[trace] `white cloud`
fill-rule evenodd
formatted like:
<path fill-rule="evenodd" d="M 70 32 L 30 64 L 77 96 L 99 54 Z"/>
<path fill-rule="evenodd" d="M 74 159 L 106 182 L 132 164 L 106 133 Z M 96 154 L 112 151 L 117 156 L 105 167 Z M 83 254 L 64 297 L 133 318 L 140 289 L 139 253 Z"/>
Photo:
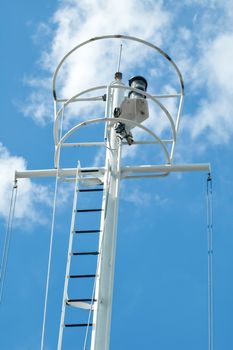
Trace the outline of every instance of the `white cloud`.
<path fill-rule="evenodd" d="M 205 137 L 213 143 L 227 143 L 232 136 L 233 132 L 232 114 L 233 116 L 233 106 L 231 101 L 233 92 L 233 88 L 232 84 L 233 78 L 233 45 L 233 33 L 228 33 L 220 34 L 206 47 L 202 57 L 197 63 L 195 69 L 195 74 L 196 84 L 200 90 L 206 92 L 200 100 L 198 107 L 195 114 L 192 118 L 188 118 L 186 126 L 189 130 L 192 137 L 194 138 L 205 133 Z"/>
<path fill-rule="evenodd" d="M 132 189 L 130 185 L 128 185 L 124 182 L 121 186 L 121 196 L 124 201 L 131 203 L 136 206 L 145 206 L 145 207 L 149 206 L 153 203 L 160 206 L 166 205 L 168 202 L 168 198 L 163 197 L 157 194 L 155 195 L 151 193 L 146 192 L 142 189 L 138 187 L 133 186 L 133 188 Z M 131 180 L 126 180 L 129 181 Z"/>
<path fill-rule="evenodd" d="M 25 218 L 27 223 L 38 223 L 42 224 L 47 223 L 45 216 L 39 206 L 44 205 L 51 207 L 52 203 L 51 193 L 47 187 L 38 184 L 34 184 L 28 179 L 20 179 L 18 182 L 18 193 L 15 214 L 16 223 Z M 24 158 L 11 155 L 9 151 L 0 143 L 0 216 L 5 219 L 7 219 L 10 205 L 10 201 L 12 189 L 14 182 L 14 176 L 15 170 L 22 171 L 26 169 L 26 162 Z"/>
<path fill-rule="evenodd" d="M 126 187 L 128 186 L 124 184 L 122 187 L 121 191 L 122 199 L 137 206 L 139 205 L 148 206 L 151 204 L 152 198 L 151 194 L 147 193 L 146 193 L 138 188 L 133 188 L 135 189 L 130 190 Z"/>
<path fill-rule="evenodd" d="M 115 34 L 119 33 L 123 34 L 130 33 L 135 36 L 142 36 L 146 39 L 154 39 L 159 45 L 161 42 L 162 27 L 167 26 L 169 18 L 168 12 L 163 9 L 160 2 L 149 1 L 145 4 L 140 1 L 130 0 L 126 2 L 122 0 L 117 1 L 113 0 L 106 1 L 98 0 L 94 2 L 87 0 L 64 0 L 60 2 L 60 6 L 53 17 L 53 22 L 57 27 L 52 45 L 51 51 L 47 53 L 47 59 L 45 62 L 49 68 L 53 69 L 54 65 L 67 51 L 79 43 L 94 36 L 109 34 L 113 33 Z M 155 22 L 155 15 L 157 19 Z"/>
<path fill-rule="evenodd" d="M 112 0 L 105 2 L 101 0 L 95 1 L 84 0 L 80 1 L 76 0 L 62 0 L 51 21 L 51 27 L 56 28 L 53 32 L 52 41 L 47 50 L 43 52 L 40 60 L 43 68 L 50 75 L 55 70 L 56 66 L 65 53 L 78 44 L 92 37 L 109 34 L 128 34 L 152 41 L 159 45 L 162 43 L 164 36 L 168 33 L 171 19 L 169 12 L 164 9 L 161 2 L 147 1 L 146 4 L 136 0 L 130 0 L 126 2 L 122 0 L 116 1 Z M 81 89 L 99 84 L 105 84 L 112 81 L 117 65 L 117 58 L 120 41 L 114 46 L 109 41 L 106 44 L 91 45 L 84 50 L 80 50 L 78 56 L 74 54 L 69 60 L 69 65 L 64 66 L 59 82 L 60 91 L 60 96 L 68 98 Z M 25 115 L 30 116 L 39 123 L 48 122 L 48 103 L 44 93 L 48 94 L 48 89 L 41 89 L 41 80 L 39 77 L 37 91 L 32 93 L 29 98 L 26 105 L 21 108 Z M 134 45 L 132 47 L 127 48 L 127 60 L 134 61 L 135 65 L 139 62 L 139 53 Z M 89 112 L 93 112 L 87 104 L 83 105 L 80 112 L 82 116 L 88 106 Z M 50 32 L 48 28 L 48 24 L 40 24 L 39 28 L 46 28 L 46 33 Z M 77 108 L 71 108 L 69 116 L 77 114 Z M 116 48 L 111 55 L 110 52 L 112 47 Z M 125 55 L 122 65 L 126 64 L 126 57 Z M 35 85 L 36 80 L 32 81 Z M 105 93 L 101 90 L 100 94 Z"/>
<path fill-rule="evenodd" d="M 33 82 L 35 91 L 31 93 L 29 97 L 24 102 L 14 101 L 14 103 L 25 116 L 28 117 L 32 118 L 36 123 L 42 126 L 44 126 L 46 123 L 51 121 L 53 117 L 53 111 L 52 98 L 49 93 L 49 89 L 43 89 L 37 85 L 36 87 L 36 81 Z M 32 83 L 31 81 L 30 84 Z"/>
<path fill-rule="evenodd" d="M 105 148 L 103 148 L 101 147 L 97 152 L 95 158 L 94 157 L 94 162 L 93 166 L 95 167 L 104 166 L 105 162 Z"/>
<path fill-rule="evenodd" d="M 232 0 L 227 0 L 223 2 L 215 1 L 186 0 L 174 8 L 161 1 L 152 1 L 142 2 L 138 0 L 118 1 L 65 0 L 61 0 L 56 11 L 49 22 L 40 24 L 37 35 L 44 34 L 51 38 L 48 48 L 41 54 L 40 62 L 47 77 L 43 79 L 35 77 L 28 79 L 27 83 L 35 89 L 29 97 L 26 104 L 20 106 L 25 115 L 30 116 L 42 125 L 53 119 L 50 85 L 48 80 L 63 55 L 80 42 L 99 35 L 114 34 L 126 34 L 143 38 L 156 44 L 171 53 L 184 75 L 188 95 L 193 94 L 192 116 L 182 118 L 181 125 L 194 139 L 199 136 L 203 136 L 207 141 L 218 143 L 227 142 L 231 138 L 233 131 L 231 120 L 232 110 L 230 99 L 232 92 L 232 47 L 233 33 L 232 29 L 233 11 Z M 81 89 L 110 82 L 117 67 L 117 58 L 120 41 L 115 46 L 107 41 L 102 45 L 93 44 L 71 56 L 61 73 L 58 84 L 61 97 L 70 97 Z M 151 66 L 146 50 L 143 54 L 137 47 L 133 45 L 128 47 L 123 47 L 122 70 L 129 64 L 130 68 L 123 78 L 127 80 L 129 74 L 134 73 L 132 64 L 143 72 L 147 69 L 151 74 L 150 86 L 155 83 L 155 89 L 166 88 L 170 82 L 167 76 L 163 77 L 161 73 L 163 66 L 160 61 Z M 93 117 L 103 116 L 103 109 L 83 103 L 78 110 L 75 104 L 70 107 L 65 116 L 69 121 L 66 126 L 88 116 Z M 145 123 L 159 133 L 164 131 L 166 125 L 152 118 Z M 136 148 L 127 153 L 129 157 L 134 157 Z M 188 24 L 184 20 L 184 16 L 191 16 Z M 168 106 L 173 112 L 177 106 L 173 105 Z M 145 65 L 141 64 L 144 58 Z M 100 96 L 105 91 L 100 91 Z"/>
<path fill-rule="evenodd" d="M 179 7 L 178 17 L 184 9 L 187 16 L 195 17 L 195 21 L 189 23 L 178 30 L 179 34 L 175 39 L 172 48 L 173 55 L 176 55 L 178 64 L 184 77 L 186 90 L 188 96 L 189 106 L 185 103 L 187 114 L 182 117 L 181 125 L 182 131 L 186 132 L 186 139 L 190 138 L 191 143 L 199 137 L 198 143 L 197 147 L 204 152 L 209 144 L 223 144 L 229 142 L 233 135 L 232 116 L 233 108 L 231 103 L 233 70 L 232 66 L 233 54 L 232 44 L 233 42 L 233 31 L 232 27 L 233 15 L 233 5 L 232 0 L 223 2 L 215 1 L 192 1 L 186 0 L 183 5 Z"/>

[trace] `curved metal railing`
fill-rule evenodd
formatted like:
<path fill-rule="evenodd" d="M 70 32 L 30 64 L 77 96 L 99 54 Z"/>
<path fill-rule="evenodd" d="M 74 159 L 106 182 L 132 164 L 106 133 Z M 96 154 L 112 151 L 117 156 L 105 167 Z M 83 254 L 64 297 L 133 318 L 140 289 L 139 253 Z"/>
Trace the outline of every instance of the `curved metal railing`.
<path fill-rule="evenodd" d="M 108 127 L 113 127 L 118 122 L 122 122 L 125 124 L 130 124 L 144 131 L 152 137 L 152 140 L 148 140 L 134 143 L 139 144 L 159 144 L 165 157 L 164 161 L 167 165 L 172 163 L 175 147 L 183 102 L 184 92 L 184 85 L 182 76 L 177 66 L 171 58 L 162 50 L 158 47 L 144 40 L 134 37 L 123 35 L 107 35 L 90 39 L 76 46 L 64 56 L 56 68 L 53 79 L 53 90 L 55 111 L 54 130 L 53 129 L 55 148 L 55 167 L 59 166 L 60 151 L 63 146 L 103 146 L 105 142 L 81 142 L 77 143 L 69 142 L 65 142 L 72 135 L 84 126 L 101 122 L 105 122 Z M 107 39 L 124 39 L 140 43 L 153 49 L 164 57 L 174 70 L 178 77 L 180 88 L 180 92 L 171 94 L 156 95 L 128 86 L 122 85 L 115 82 L 109 85 L 102 85 L 93 87 L 79 92 L 69 98 L 64 98 L 58 97 L 57 88 L 57 79 L 61 68 L 69 56 L 82 47 L 96 41 Z M 70 104 L 82 102 L 106 101 L 107 104 L 112 97 L 114 89 L 123 89 L 125 92 L 132 91 L 139 93 L 161 110 L 162 114 L 169 124 L 171 135 L 171 139 L 165 139 L 148 128 L 136 122 L 130 121 L 123 118 L 113 118 L 112 111 L 108 110 L 105 114 L 105 118 L 88 118 L 72 127 L 64 134 L 62 134 L 63 124 L 66 117 L 65 112 Z M 161 99 L 178 98 L 179 102 L 176 115 L 172 115 L 161 101 Z M 103 90 L 107 91 L 102 95 L 88 96 L 86 95 Z"/>
<path fill-rule="evenodd" d="M 183 96 L 184 92 L 184 83 L 183 78 L 180 71 L 175 63 L 168 54 L 166 54 L 163 50 L 147 41 L 135 37 L 124 35 L 107 35 L 103 36 L 95 37 L 83 42 L 72 49 L 62 58 L 56 69 L 54 73 L 53 80 L 53 95 L 55 100 L 57 101 L 64 102 L 64 99 L 60 100 L 57 96 L 57 91 L 56 87 L 57 77 L 60 70 L 63 64 L 70 55 L 82 47 L 88 44 L 92 43 L 96 41 L 108 39 L 124 39 L 137 42 L 147 46 L 155 50 L 161 54 L 171 65 L 173 67 L 179 78 L 181 90 L 181 93 Z"/>

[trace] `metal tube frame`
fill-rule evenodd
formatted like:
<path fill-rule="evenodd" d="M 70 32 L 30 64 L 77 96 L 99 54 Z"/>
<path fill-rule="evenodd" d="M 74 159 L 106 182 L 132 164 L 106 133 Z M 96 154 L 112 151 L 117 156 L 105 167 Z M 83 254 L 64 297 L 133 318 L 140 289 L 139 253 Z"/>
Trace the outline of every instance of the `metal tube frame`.
<path fill-rule="evenodd" d="M 183 97 L 181 96 L 178 110 L 175 124 L 171 115 L 162 103 L 158 101 L 155 97 L 146 92 L 133 88 L 126 86 L 115 84 L 113 88 L 119 89 L 133 91 L 140 93 L 158 105 L 164 113 L 168 120 L 170 124 L 173 138 L 168 142 L 165 140 L 163 140 L 158 136 L 153 133 L 153 137 L 156 139 L 157 143 L 160 143 L 166 156 L 168 164 L 172 162 L 175 146 L 176 141 L 176 137 L 178 130 L 181 111 L 183 103 Z M 76 131 L 79 127 L 87 125 L 92 123 L 104 121 L 105 118 L 99 118 L 89 119 L 86 121 L 80 123 L 71 129 L 59 140 L 58 135 L 59 131 L 58 127 L 60 118 L 63 115 L 65 107 L 67 107 L 76 97 L 81 95 L 84 93 L 101 89 L 105 88 L 107 86 L 99 86 L 85 91 L 75 95 L 64 103 L 64 104 L 57 114 L 54 123 L 54 131 L 55 153 L 55 167 L 58 167 L 58 159 L 57 155 L 58 151 L 58 148 L 63 147 L 65 139 Z M 124 123 L 128 123 L 135 124 L 136 127 L 142 128 L 149 133 L 153 132 L 147 129 L 140 124 L 129 120 L 124 120 Z M 83 144 L 86 146 L 95 146 L 99 144 L 98 142 L 96 143 L 93 142 L 89 143 L 87 142 Z M 171 144 L 170 156 L 168 156 L 168 145 Z M 107 91 L 111 89 L 111 85 L 107 87 Z M 82 147 L 82 142 L 78 145 Z M 147 140 L 147 144 L 151 143 Z M 70 146 L 74 145 L 71 142 Z"/>
<path fill-rule="evenodd" d="M 57 67 L 54 74 L 53 81 L 54 109 L 54 133 L 55 153 L 58 153 L 57 148 L 68 146 L 67 142 L 65 146 L 60 140 L 63 139 L 63 135 L 61 135 L 61 139 L 58 138 L 59 128 L 59 120 L 62 113 L 63 113 L 70 103 L 85 101 L 99 101 L 104 98 L 100 96 L 86 97 L 84 95 L 103 89 L 111 90 L 111 86 L 104 85 L 98 86 L 79 92 L 70 98 L 63 98 L 57 97 L 57 78 L 64 63 L 68 58 L 72 54 L 84 46 L 92 43 L 96 41 L 110 39 L 133 41 L 146 46 L 154 50 L 159 54 L 163 56 L 176 72 L 180 85 L 180 91 L 172 94 L 159 94 L 161 95 L 151 94 L 128 86 L 118 85 L 115 81 L 114 88 L 122 89 L 125 91 L 134 91 L 140 93 L 149 99 L 161 109 L 169 121 L 172 135 L 171 142 L 167 142 L 167 141 L 158 136 L 156 142 L 161 144 L 164 152 L 166 154 L 170 146 L 170 154 L 167 158 L 167 163 L 172 163 L 176 141 L 176 136 L 179 128 L 180 118 L 183 103 L 184 89 L 184 85 L 183 78 L 180 71 L 174 61 L 162 50 L 158 47 L 144 40 L 134 37 L 123 35 L 107 35 L 103 36 L 92 38 L 76 46 L 65 55 L 60 62 Z M 179 105 L 176 117 L 174 119 L 159 99 L 166 99 L 168 98 L 179 98 Z M 101 144 L 99 143 L 92 143 L 84 142 L 83 144 L 78 142 L 78 147 L 85 146 L 96 146 Z M 56 155 L 55 167 L 59 167 L 59 160 Z M 58 110 L 59 103 L 62 103 L 62 107 Z M 69 146 L 75 146 L 77 146 L 70 142 Z M 72 127 L 71 130 L 75 130 Z M 147 141 L 148 145 L 149 141 Z"/>
<path fill-rule="evenodd" d="M 100 257 L 96 275 L 95 296 L 97 302 L 94 306 L 93 323 L 91 342 L 91 350 L 109 350 L 114 271 L 118 212 L 119 186 L 122 179 L 153 178 L 165 176 L 172 172 L 201 171 L 211 172 L 210 164 L 172 164 L 183 103 L 184 91 L 184 85 L 182 76 L 177 66 L 166 53 L 156 46 L 146 41 L 137 38 L 124 35 L 107 35 L 90 39 L 76 46 L 62 58 L 55 71 L 53 79 L 54 111 L 54 130 L 55 156 L 55 169 L 15 171 L 15 179 L 54 176 L 58 175 L 63 181 L 79 181 L 102 182 L 105 190 L 102 203 L 103 212 L 101 217 L 100 232 L 101 230 L 99 245 Z M 79 92 L 69 99 L 57 97 L 56 87 L 58 74 L 63 64 L 70 55 L 80 48 L 95 41 L 106 39 L 121 39 L 134 41 L 147 46 L 155 50 L 166 59 L 176 72 L 180 83 L 180 93 L 155 95 L 131 87 L 125 86 L 120 81 L 116 81 L 109 85 L 98 86 Z M 63 147 L 73 147 L 104 146 L 106 142 L 84 142 L 70 143 L 65 142 L 71 135 L 82 127 L 99 122 L 105 122 L 105 136 L 109 145 L 106 149 L 106 158 L 104 167 L 79 168 L 80 178 L 77 178 L 77 168 L 62 168 L 60 164 L 60 152 Z M 138 166 L 121 166 L 121 144 L 118 144 L 116 135 L 113 125 L 118 122 L 130 123 L 151 135 L 153 140 L 135 142 L 135 144 L 159 144 L 165 156 L 165 164 Z M 113 114 L 114 107 L 120 107 L 126 90 L 138 92 L 156 104 L 163 111 L 170 125 L 172 138 L 168 140 L 164 140 L 146 127 L 136 122 L 120 118 L 114 119 Z M 88 119 L 76 125 L 63 135 L 59 135 L 59 121 L 70 103 L 77 103 L 81 101 L 96 101 L 105 100 L 102 96 L 85 97 L 85 95 L 102 89 L 106 90 L 106 96 L 105 117 Z M 176 117 L 173 117 L 158 99 L 179 98 L 179 104 Z M 61 349 L 61 336 L 59 345 Z"/>
<path fill-rule="evenodd" d="M 132 178 L 127 174 L 138 174 L 142 176 L 150 174 L 155 174 L 163 172 L 169 173 L 178 172 L 185 172 L 202 171 L 211 172 L 211 167 L 209 163 L 199 163 L 194 164 L 170 164 L 158 165 L 136 166 L 121 166 L 121 179 L 127 179 Z M 75 177 L 76 173 L 76 168 L 63 168 L 58 169 L 47 169 L 35 170 L 15 171 L 15 179 L 28 178 L 32 178 L 55 177 L 57 173 L 60 179 L 68 177 Z M 92 167 L 88 168 L 80 168 L 80 173 L 82 174 L 82 178 L 89 179 L 89 178 L 96 179 L 102 181 L 104 175 L 106 171 L 105 167 L 99 167 L 97 168 Z"/>
<path fill-rule="evenodd" d="M 94 306 L 93 321 L 93 326 L 91 340 L 91 350 L 109 350 L 111 320 L 115 263 L 115 257 L 118 215 L 118 209 L 120 182 L 121 156 L 121 145 L 118 141 L 115 131 L 112 127 L 109 133 L 107 133 L 109 146 L 106 152 L 104 185 L 105 195 L 103 199 L 100 229 L 99 252 L 100 252 L 99 261 L 97 268 L 97 276 L 95 290 L 95 298 L 97 301 Z M 109 123 L 113 118 L 112 111 L 115 107 L 119 107 L 124 97 L 122 91 L 114 88 L 114 84 L 112 84 L 111 90 L 108 90 L 105 116 Z M 106 129 L 109 127 L 106 124 Z"/>
<path fill-rule="evenodd" d="M 65 55 L 60 62 L 57 67 L 54 74 L 53 79 L 53 89 L 54 99 L 57 100 L 56 83 L 58 74 L 63 64 L 70 55 L 82 47 L 88 44 L 92 43 L 96 41 L 110 39 L 121 39 L 137 42 L 149 47 L 156 51 L 165 58 L 168 62 L 168 63 L 172 65 L 178 76 L 180 84 L 181 90 L 181 94 L 184 94 L 184 83 L 183 78 L 179 69 L 173 60 L 163 50 L 147 41 L 135 37 L 124 35 L 105 35 L 103 36 L 95 37 L 83 42 L 76 46 Z"/>

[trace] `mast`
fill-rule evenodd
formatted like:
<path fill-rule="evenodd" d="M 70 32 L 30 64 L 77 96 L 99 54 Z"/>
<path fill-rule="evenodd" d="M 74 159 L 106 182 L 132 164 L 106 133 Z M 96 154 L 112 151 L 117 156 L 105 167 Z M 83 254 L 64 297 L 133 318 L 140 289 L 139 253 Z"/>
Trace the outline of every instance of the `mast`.
<path fill-rule="evenodd" d="M 76 46 L 63 57 L 56 69 L 53 80 L 54 112 L 54 142 L 55 146 L 54 169 L 44 169 L 32 171 L 15 172 L 16 179 L 25 178 L 55 176 L 62 180 L 75 181 L 75 190 L 78 191 L 78 184 L 87 184 L 93 187 L 82 191 L 97 191 L 95 185 L 100 183 L 103 187 L 103 193 L 101 209 L 89 209 L 90 212 L 101 211 L 99 230 L 84 232 L 99 232 L 98 252 L 72 252 L 72 243 L 75 230 L 75 216 L 77 212 L 83 212 L 89 210 L 77 210 L 77 200 L 75 191 L 74 195 L 67 264 L 62 305 L 62 311 L 58 344 L 58 350 L 62 349 L 64 327 L 86 327 L 88 331 L 91 325 L 90 350 L 109 350 L 113 292 L 119 199 L 120 181 L 139 178 L 156 178 L 166 176 L 172 172 L 181 171 L 203 171 L 210 172 L 210 164 L 173 164 L 173 160 L 182 109 L 184 93 L 184 85 L 182 76 L 178 68 L 171 58 L 157 46 L 138 38 L 121 35 L 108 35 L 90 39 Z M 60 97 L 57 91 L 57 78 L 63 65 L 67 58 L 82 47 L 95 41 L 107 39 L 132 41 L 153 50 L 169 64 L 176 74 L 180 90 L 171 94 L 157 95 L 151 86 L 152 93 L 147 92 L 147 80 L 141 76 L 136 76 L 130 79 L 128 86 L 122 82 L 122 75 L 119 71 L 115 75 L 115 79 L 111 84 L 97 86 L 78 92 L 71 97 Z M 78 169 L 73 167 L 69 168 L 63 168 L 60 156 L 64 148 L 78 147 L 82 149 L 88 147 L 105 147 L 105 162 L 104 166 L 95 167 L 91 166 L 83 168 L 80 164 Z M 77 123 L 64 134 L 62 126 L 67 107 L 74 103 L 78 106 L 79 102 L 86 101 L 90 103 L 97 100 L 105 102 L 105 117 L 93 118 Z M 161 154 L 162 161 L 158 164 L 136 165 L 121 166 L 121 155 L 122 147 L 129 147 L 133 144 L 140 146 L 147 144 L 157 148 Z M 94 297 L 90 299 L 69 299 L 68 295 L 69 283 L 68 278 L 81 278 L 93 278 Z M 91 254 L 97 256 L 96 274 L 70 276 L 71 255 L 87 256 Z M 166 138 L 161 134 L 157 134 L 150 128 L 146 127 L 143 123 L 150 115 L 148 100 L 159 108 L 169 127 L 171 138 Z M 81 128 L 99 123 L 105 123 L 105 135 L 103 141 L 74 142 L 69 138 L 79 132 Z M 66 306 L 85 309 L 92 313 L 92 322 L 83 323 L 67 324 L 65 320 Z M 178 109 L 175 115 L 169 113 L 162 101 L 173 98 L 178 100 Z M 149 138 L 140 140 L 134 139 L 131 130 L 137 129 L 145 133 Z M 120 61 L 122 54 L 122 45 L 121 47 L 118 67 L 120 67 Z M 103 95 L 99 96 L 100 91 Z"/>
<path fill-rule="evenodd" d="M 91 344 L 91 350 L 105 350 L 109 349 L 109 345 L 111 321 L 113 290 L 115 262 L 118 210 L 120 182 L 121 176 L 121 142 L 117 136 L 115 130 L 111 127 L 110 132 L 109 145 L 106 151 L 104 186 L 107 194 L 103 199 L 102 209 L 106 208 L 102 213 L 100 230 L 101 234 L 99 242 L 100 259 L 97 271 L 98 276 L 96 285 L 95 296 L 97 303 L 93 315 L 93 321 L 94 325 L 92 333 Z M 121 80 L 121 74 L 116 73 L 116 79 L 111 85 L 108 93 L 106 105 L 106 117 L 112 118 L 111 112 L 120 107 L 124 97 L 124 89 L 114 88 L 114 85 L 125 87 Z"/>

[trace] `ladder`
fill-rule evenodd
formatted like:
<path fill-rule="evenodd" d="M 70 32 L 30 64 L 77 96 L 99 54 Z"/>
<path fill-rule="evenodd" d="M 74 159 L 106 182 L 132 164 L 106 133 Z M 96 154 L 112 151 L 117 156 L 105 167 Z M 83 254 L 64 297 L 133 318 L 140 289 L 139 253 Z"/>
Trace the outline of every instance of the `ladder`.
<path fill-rule="evenodd" d="M 63 295 L 61 317 L 60 322 L 58 344 L 57 349 L 61 350 L 63 345 L 63 333 L 66 328 L 84 329 L 80 336 L 83 337 L 83 349 L 90 349 L 90 329 L 93 325 L 93 313 L 96 302 L 95 295 L 95 289 L 98 276 L 97 274 L 101 250 L 101 243 L 103 235 L 104 226 L 101 224 L 105 216 L 106 206 L 106 187 L 103 182 L 86 186 L 86 179 L 79 179 L 79 165 L 78 167 L 75 182 L 72 213 L 69 238 L 67 261 Z M 78 199 L 80 195 L 84 195 L 92 201 L 101 199 L 103 205 L 93 208 L 79 208 Z M 75 321 L 69 320 L 69 314 L 68 309 L 75 309 Z M 79 242 L 83 238 L 89 237 L 89 242 L 84 243 L 84 248 L 80 248 Z M 89 288 L 79 288 L 82 280 L 85 281 L 90 281 L 88 286 Z M 72 284 L 74 280 L 79 280 L 79 287 L 72 290 Z M 99 226 L 93 227 L 93 221 L 100 221 L 99 214 L 101 214 L 101 222 Z M 84 270 L 82 273 L 71 272 L 72 268 L 76 271 L 79 266 Z M 88 261 L 92 268 L 96 269 L 90 273 L 87 273 Z M 84 220 L 88 222 L 89 228 L 81 228 Z M 79 290 L 85 294 L 83 298 L 79 295 L 73 295 L 74 291 L 78 294 Z M 85 317 L 86 321 L 78 322 L 79 317 Z M 88 248 L 91 239 L 92 249 Z M 92 261 L 95 256 L 95 261 L 90 262 L 90 258 Z M 100 198 L 93 198 L 93 194 L 96 197 Z M 102 194 L 101 198 L 98 194 Z"/>

